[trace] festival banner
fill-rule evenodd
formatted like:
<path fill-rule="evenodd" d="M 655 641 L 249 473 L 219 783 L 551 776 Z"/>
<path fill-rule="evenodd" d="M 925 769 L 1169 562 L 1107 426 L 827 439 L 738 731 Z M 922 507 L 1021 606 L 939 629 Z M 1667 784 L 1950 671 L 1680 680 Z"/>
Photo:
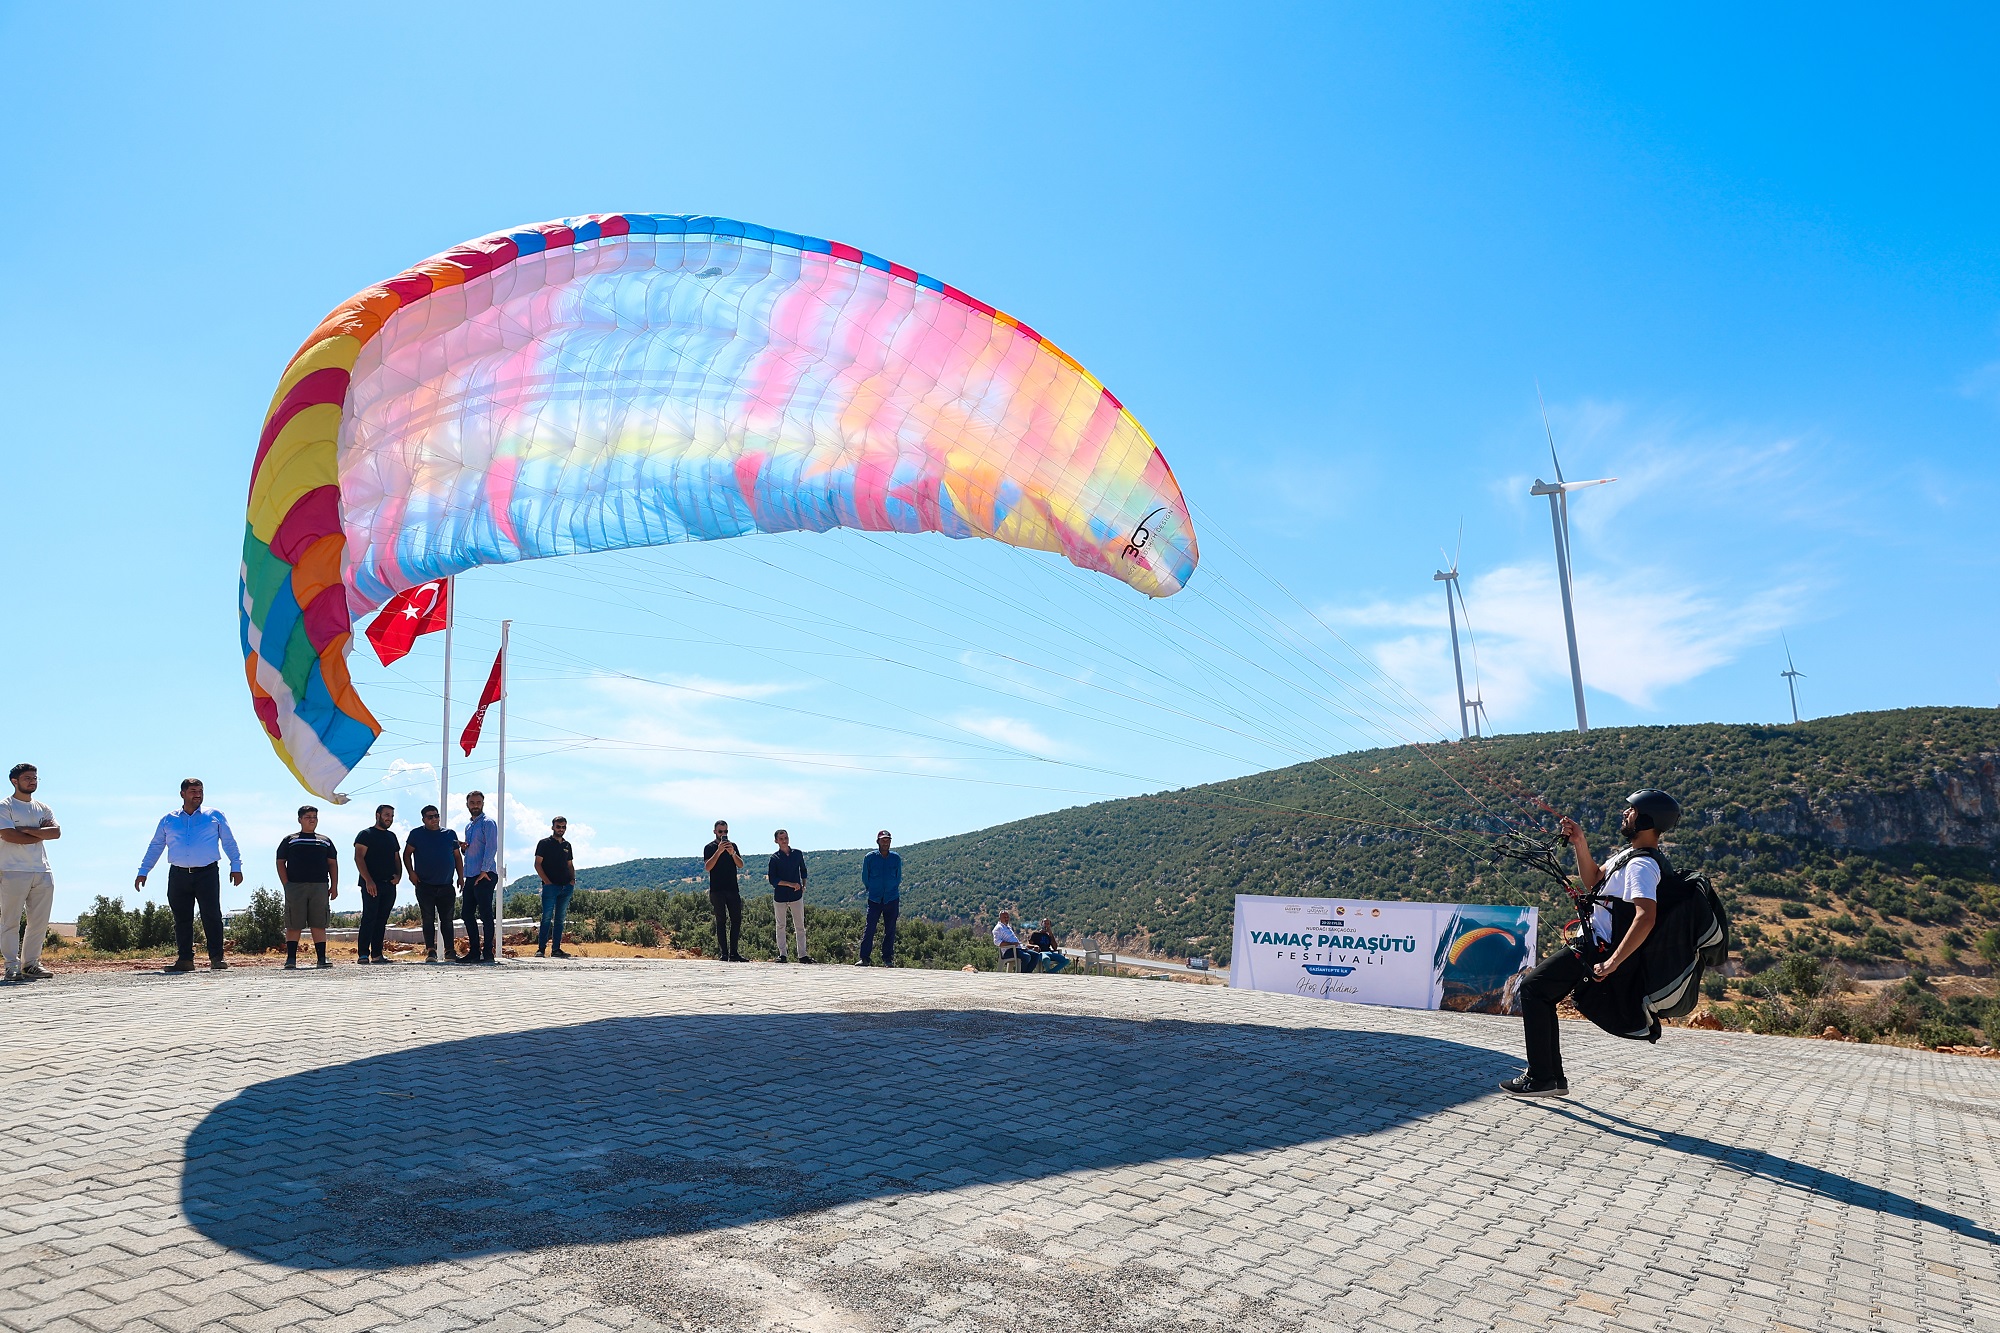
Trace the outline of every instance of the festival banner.
<path fill-rule="evenodd" d="M 1359 1003 L 1491 1013 L 1519 1013 L 1519 980 L 1536 961 L 1537 909 L 1522 907 L 1237 895 L 1230 986 Z"/>

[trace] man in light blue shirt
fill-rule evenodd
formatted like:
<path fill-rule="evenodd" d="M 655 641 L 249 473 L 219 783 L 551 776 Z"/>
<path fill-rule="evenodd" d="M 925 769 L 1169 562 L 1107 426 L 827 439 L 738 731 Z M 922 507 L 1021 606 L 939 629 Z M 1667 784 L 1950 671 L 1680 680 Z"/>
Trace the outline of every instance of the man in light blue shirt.
<path fill-rule="evenodd" d="M 219 897 L 219 853 L 226 852 L 231 865 L 230 883 L 239 887 L 243 880 L 241 856 L 233 834 L 222 811 L 203 808 L 204 785 L 200 779 L 187 778 L 180 785 L 182 808 L 161 818 L 135 878 L 135 889 L 144 889 L 148 875 L 164 850 L 170 867 L 166 901 L 174 917 L 177 949 L 176 962 L 164 970 L 172 974 L 195 971 L 193 956 L 194 913 L 199 906 L 211 970 L 225 970 L 223 921 Z"/>
<path fill-rule="evenodd" d="M 862 877 L 867 896 L 867 914 L 860 946 L 859 965 L 868 967 L 878 921 L 883 927 L 882 966 L 892 967 L 900 904 L 901 859 L 891 848 L 891 833 L 882 829 L 877 836 L 877 851 L 865 855 L 862 867 Z"/>
<path fill-rule="evenodd" d="M 498 869 L 498 824 L 485 814 L 483 792 L 473 791 L 464 797 L 469 818 L 463 837 L 462 919 L 470 949 L 462 961 L 466 963 L 495 963 L 497 949 L 496 904 Z M 485 924 L 482 943 L 481 921 Z"/>

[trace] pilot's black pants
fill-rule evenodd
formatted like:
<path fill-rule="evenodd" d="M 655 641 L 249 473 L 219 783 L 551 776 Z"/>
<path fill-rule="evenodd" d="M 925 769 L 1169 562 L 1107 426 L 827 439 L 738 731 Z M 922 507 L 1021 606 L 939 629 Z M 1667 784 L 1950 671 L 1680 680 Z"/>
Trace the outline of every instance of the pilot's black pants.
<path fill-rule="evenodd" d="M 1566 1081 L 1561 1054 L 1557 1008 L 1560 1001 L 1574 992 L 1587 975 L 1587 966 L 1574 950 L 1565 948 L 1532 970 L 1523 981 L 1521 991 L 1528 1070 L 1530 1079 Z"/>

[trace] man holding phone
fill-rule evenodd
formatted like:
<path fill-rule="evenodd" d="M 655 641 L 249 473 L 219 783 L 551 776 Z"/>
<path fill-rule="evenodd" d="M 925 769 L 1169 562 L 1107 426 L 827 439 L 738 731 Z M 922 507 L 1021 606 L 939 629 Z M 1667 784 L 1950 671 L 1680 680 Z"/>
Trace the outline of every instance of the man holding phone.
<path fill-rule="evenodd" d="M 742 914 L 738 875 L 743 863 L 740 851 L 730 838 L 727 822 L 718 820 L 714 826 L 714 839 L 703 848 L 704 865 L 709 877 L 709 899 L 714 919 L 718 958 L 724 961 L 744 961 L 738 952 Z"/>

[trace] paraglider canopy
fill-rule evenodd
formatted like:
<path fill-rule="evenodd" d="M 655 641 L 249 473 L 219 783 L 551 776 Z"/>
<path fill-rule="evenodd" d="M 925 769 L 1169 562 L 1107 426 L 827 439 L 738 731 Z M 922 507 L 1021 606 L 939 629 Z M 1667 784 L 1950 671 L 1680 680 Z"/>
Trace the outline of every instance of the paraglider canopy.
<path fill-rule="evenodd" d="M 242 644 L 254 707 L 275 748 L 307 788 L 329 799 L 381 732 L 345 668 L 354 622 L 403 589 L 487 564 L 770 532 L 847 528 L 983 538 L 1054 553 L 1157 598 L 1180 590 L 1199 559 L 1186 503 L 1164 458 L 1132 414 L 1076 361 L 1023 323 L 952 287 L 853 247 L 713 217 L 607 213 L 498 232 L 441 254 L 353 297 L 327 317 L 291 361 L 273 397 L 253 464 L 241 585 Z"/>

